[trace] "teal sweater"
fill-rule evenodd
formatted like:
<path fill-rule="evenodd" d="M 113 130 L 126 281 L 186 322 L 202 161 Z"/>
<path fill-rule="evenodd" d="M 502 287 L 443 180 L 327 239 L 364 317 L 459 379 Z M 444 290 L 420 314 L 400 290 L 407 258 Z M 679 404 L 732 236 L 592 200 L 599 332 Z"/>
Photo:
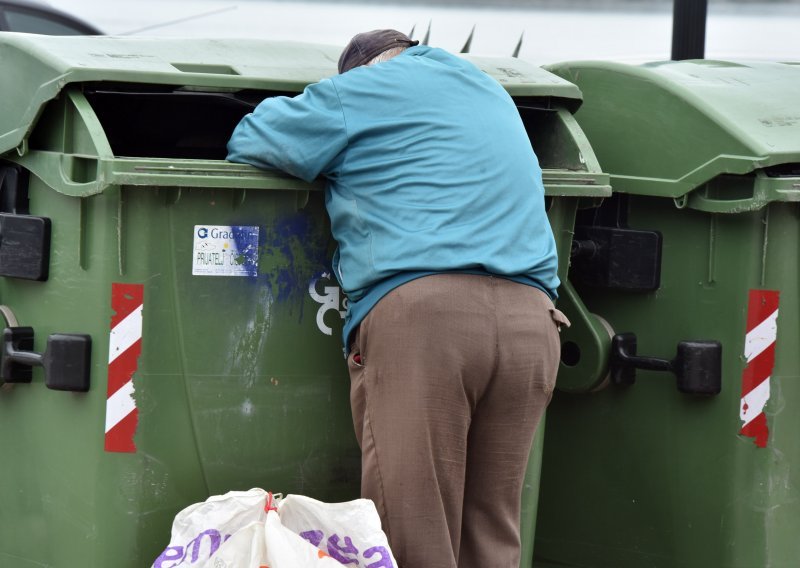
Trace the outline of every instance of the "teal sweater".
<path fill-rule="evenodd" d="M 496 275 L 539 287 L 554 298 L 559 284 L 554 238 L 546 216 L 540 167 L 513 101 L 496 81 L 465 60 L 436 48 L 419 45 L 384 63 L 358 68 L 311 85 L 299 96 L 268 98 L 240 122 L 228 145 L 228 160 L 281 169 L 309 182 L 320 176 L 327 178 L 326 203 L 334 236 L 339 246 L 332 267 L 351 304 L 344 330 L 346 348 L 349 334 L 380 298 L 396 286 L 423 275 L 444 272 L 463 272 Z"/>

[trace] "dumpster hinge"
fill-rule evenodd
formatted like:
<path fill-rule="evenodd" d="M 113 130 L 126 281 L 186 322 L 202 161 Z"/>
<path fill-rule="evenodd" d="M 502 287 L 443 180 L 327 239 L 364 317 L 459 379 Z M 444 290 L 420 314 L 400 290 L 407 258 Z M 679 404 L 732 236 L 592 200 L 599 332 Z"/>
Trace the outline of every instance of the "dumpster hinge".
<path fill-rule="evenodd" d="M 28 192 L 29 174 L 27 170 L 17 165 L 2 163 L 0 167 L 0 276 L 40 281 L 47 281 L 49 273 L 51 222 L 49 218 L 28 215 Z"/>
<path fill-rule="evenodd" d="M 661 284 L 662 237 L 660 231 L 632 229 L 627 226 L 628 206 L 627 196 L 615 196 L 603 202 L 602 206 L 582 213 L 583 221 L 577 219 L 570 257 L 571 266 L 570 277 L 573 282 L 586 286 L 620 290 L 646 292 L 657 290 Z"/>

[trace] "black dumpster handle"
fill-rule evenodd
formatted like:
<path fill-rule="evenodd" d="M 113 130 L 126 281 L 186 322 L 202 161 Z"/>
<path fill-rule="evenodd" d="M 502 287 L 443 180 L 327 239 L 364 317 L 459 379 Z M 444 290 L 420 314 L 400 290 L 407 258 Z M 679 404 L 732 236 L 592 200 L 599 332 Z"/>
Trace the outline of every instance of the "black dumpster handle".
<path fill-rule="evenodd" d="M 721 372 L 722 346 L 718 340 L 702 340 L 682 341 L 678 343 L 676 357 L 671 360 L 645 356 L 637 356 L 637 339 L 634 333 L 621 333 L 612 337 L 609 367 L 612 383 L 619 385 L 633 385 L 636 380 L 636 370 L 667 371 L 676 374 L 678 391 L 687 394 L 716 395 L 721 392 L 722 376 Z"/>
<path fill-rule="evenodd" d="M 91 359 L 91 336 L 84 334 L 64 334 L 56 333 L 48 336 L 47 347 L 44 353 L 33 352 L 34 328 L 19 326 L 16 316 L 8 306 L 0 305 L 0 312 L 5 320 L 6 326 L 2 333 L 2 363 L 0 363 L 0 384 L 28 383 L 32 382 L 32 366 L 44 367 L 45 383 L 49 389 L 78 392 L 85 392 L 89 390 Z"/>

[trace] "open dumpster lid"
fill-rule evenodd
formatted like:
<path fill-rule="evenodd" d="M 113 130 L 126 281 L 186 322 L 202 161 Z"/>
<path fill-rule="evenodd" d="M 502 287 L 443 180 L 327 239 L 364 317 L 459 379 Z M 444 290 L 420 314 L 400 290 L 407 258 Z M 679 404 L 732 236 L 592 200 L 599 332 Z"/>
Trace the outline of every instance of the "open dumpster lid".
<path fill-rule="evenodd" d="M 777 171 L 779 166 L 800 164 L 800 65 L 786 63 L 756 62 L 739 63 L 705 60 L 651 63 L 639 66 L 605 62 L 569 62 L 548 66 L 549 70 L 578 85 L 586 99 L 576 116 L 591 143 L 604 170 L 610 173 L 616 191 L 678 198 L 723 174 L 748 174 L 758 170 Z"/>
<path fill-rule="evenodd" d="M 4 153 L 20 145 L 31 129 L 46 102 L 54 98 L 69 84 L 104 81 L 214 88 L 272 90 L 298 93 L 307 85 L 336 73 L 340 47 L 301 43 L 252 40 L 184 39 L 101 37 L 58 37 L 0 32 L 0 60 L 2 64 L 2 80 L 0 84 L 0 153 Z M 494 59 L 469 56 L 470 60 L 499 81 L 513 96 L 565 98 L 573 109 L 580 103 L 581 95 L 577 87 L 531 64 L 512 58 Z"/>

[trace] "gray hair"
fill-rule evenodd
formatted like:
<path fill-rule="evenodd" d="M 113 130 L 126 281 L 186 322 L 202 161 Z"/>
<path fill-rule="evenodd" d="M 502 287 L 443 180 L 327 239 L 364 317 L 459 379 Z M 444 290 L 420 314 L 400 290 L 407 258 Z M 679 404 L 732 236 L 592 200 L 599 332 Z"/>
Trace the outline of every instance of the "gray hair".
<path fill-rule="evenodd" d="M 384 51 L 376 56 L 368 62 L 367 61 L 366 66 L 371 66 L 371 65 L 386 61 L 398 55 L 407 49 L 407 46 L 400 46 L 398 47 L 394 47 Z"/>

